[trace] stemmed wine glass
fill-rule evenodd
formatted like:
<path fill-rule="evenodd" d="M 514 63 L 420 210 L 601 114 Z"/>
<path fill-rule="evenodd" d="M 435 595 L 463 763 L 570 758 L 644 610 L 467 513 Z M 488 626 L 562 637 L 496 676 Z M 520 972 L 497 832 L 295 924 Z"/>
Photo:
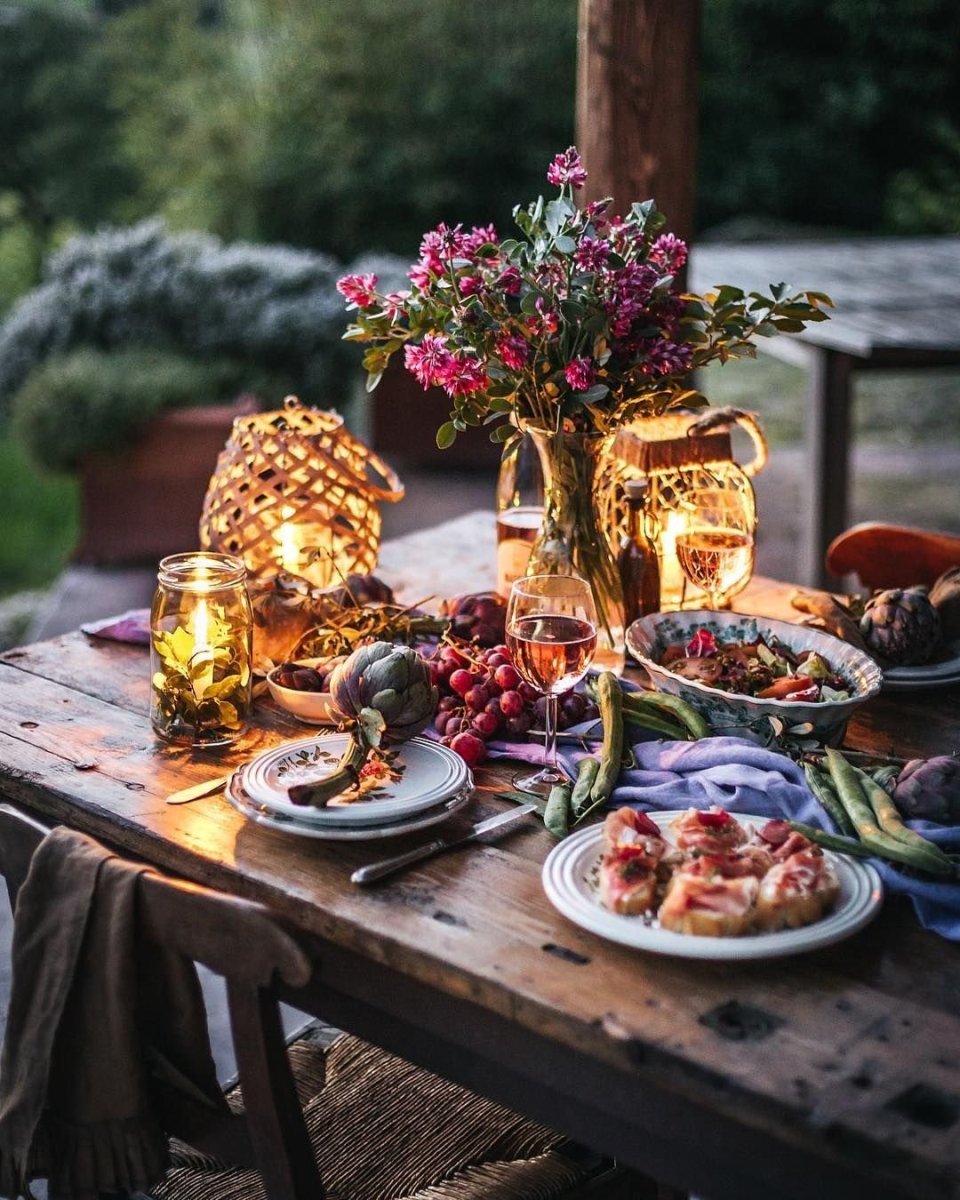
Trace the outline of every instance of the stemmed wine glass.
<path fill-rule="evenodd" d="M 688 514 L 688 528 L 676 536 L 676 553 L 681 568 L 688 581 L 707 594 L 707 607 L 715 610 L 721 608 L 721 596 L 726 604 L 747 585 L 752 575 L 754 562 L 754 512 L 748 496 L 739 489 L 708 488 L 693 491 L 685 500 L 684 506 Z"/>
<path fill-rule="evenodd" d="M 513 583 L 506 616 L 506 642 L 516 669 L 523 679 L 546 696 L 546 740 L 543 769 L 513 780 L 519 789 L 545 795 L 553 785 L 567 778 L 557 761 L 558 696 L 578 683 L 584 676 L 593 658 L 597 643 L 596 612 L 590 585 L 580 577 L 565 575 L 532 575 Z"/>

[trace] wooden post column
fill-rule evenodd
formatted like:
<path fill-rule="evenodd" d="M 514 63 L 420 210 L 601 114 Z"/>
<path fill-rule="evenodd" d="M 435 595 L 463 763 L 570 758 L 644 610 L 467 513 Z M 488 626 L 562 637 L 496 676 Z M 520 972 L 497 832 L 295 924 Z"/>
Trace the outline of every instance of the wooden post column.
<path fill-rule="evenodd" d="M 689 241 L 694 232 L 700 26 L 700 0 L 579 0 L 577 108 L 577 144 L 589 174 L 583 195 L 588 200 L 613 195 L 615 213 L 624 214 L 633 201 L 655 198 L 673 232 Z"/>

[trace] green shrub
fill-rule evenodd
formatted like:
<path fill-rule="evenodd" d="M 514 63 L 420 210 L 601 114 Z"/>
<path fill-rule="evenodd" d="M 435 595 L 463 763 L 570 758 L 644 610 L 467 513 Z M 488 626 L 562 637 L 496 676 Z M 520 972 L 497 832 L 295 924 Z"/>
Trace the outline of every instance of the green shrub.
<path fill-rule="evenodd" d="M 228 360 L 194 361 L 169 352 L 152 350 L 99 351 L 86 349 L 51 359 L 33 371 L 14 398 L 12 410 L 12 432 L 37 466 L 56 471 L 72 471 L 86 454 L 96 451 L 117 452 L 134 442 L 152 418 L 164 409 L 221 403 L 233 400 L 241 392 L 266 388 L 263 376 L 255 382 L 243 365 Z"/>
<path fill-rule="evenodd" d="M 307 402 L 324 404 L 325 393 L 342 384 L 342 372 L 355 367 L 342 350 L 343 304 L 334 287 L 340 266 L 329 257 L 283 246 L 227 245 L 205 234 L 168 234 L 161 221 L 150 220 L 131 227 L 75 237 L 47 261 L 42 284 L 21 299 L 0 328 L 0 417 L 32 371 L 49 358 L 83 347 L 102 350 L 143 347 L 168 350 L 192 357 L 228 357 L 252 369 L 284 375 Z"/>

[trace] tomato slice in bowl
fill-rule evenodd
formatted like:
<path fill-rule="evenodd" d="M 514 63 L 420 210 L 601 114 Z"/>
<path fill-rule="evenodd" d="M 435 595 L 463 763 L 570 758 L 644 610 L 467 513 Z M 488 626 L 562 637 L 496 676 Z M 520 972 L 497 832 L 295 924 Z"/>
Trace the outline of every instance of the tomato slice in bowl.
<path fill-rule="evenodd" d="M 673 660 L 669 665 L 669 669 L 676 674 L 686 679 L 693 680 L 709 686 L 717 682 L 722 672 L 722 665 L 716 658 L 694 657 L 687 657 Z"/>

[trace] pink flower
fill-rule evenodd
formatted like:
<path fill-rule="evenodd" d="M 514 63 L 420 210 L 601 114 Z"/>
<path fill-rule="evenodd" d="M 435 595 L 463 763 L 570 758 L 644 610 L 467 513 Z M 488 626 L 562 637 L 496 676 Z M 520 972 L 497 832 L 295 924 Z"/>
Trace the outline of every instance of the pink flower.
<path fill-rule="evenodd" d="M 578 392 L 586 391 L 593 383 L 595 379 L 595 367 L 591 359 L 584 357 L 572 360 L 564 369 L 564 375 L 567 382 L 573 391 Z"/>
<path fill-rule="evenodd" d="M 529 324 L 536 332 L 551 335 L 556 333 L 559 327 L 559 318 L 556 312 L 545 305 L 544 297 L 539 297 L 535 306 L 539 317 L 530 319 Z"/>
<path fill-rule="evenodd" d="M 410 295 L 408 290 L 388 293 L 384 298 L 383 303 L 384 312 L 393 320 L 400 316 L 405 315 L 405 304 Z"/>
<path fill-rule="evenodd" d="M 529 346 L 526 340 L 518 335 L 504 335 L 496 342 L 496 351 L 504 365 L 511 370 L 521 370 L 529 359 Z"/>
<path fill-rule="evenodd" d="M 420 345 L 407 344 L 404 349 L 404 360 L 406 368 L 416 377 L 426 391 L 431 385 L 442 384 L 454 356 L 446 348 L 447 339 L 442 335 L 425 334 Z"/>
<path fill-rule="evenodd" d="M 570 146 L 567 150 L 555 156 L 547 171 L 547 181 L 556 186 L 562 186 L 568 183 L 575 189 L 581 188 L 587 177 L 587 173 L 582 164 L 580 156 L 575 146 Z"/>
<path fill-rule="evenodd" d="M 464 257 L 474 258 L 479 250 L 485 245 L 492 244 L 496 245 L 499 240 L 496 228 L 492 224 L 485 227 L 474 227 L 469 234 L 465 235 L 461 244 L 461 252 Z"/>
<path fill-rule="evenodd" d="M 466 395 L 483 390 L 488 386 L 489 380 L 484 368 L 475 358 L 464 355 L 451 354 L 439 381 L 449 396 Z"/>
<path fill-rule="evenodd" d="M 606 214 L 612 202 L 610 198 L 606 198 L 601 200 L 591 201 L 585 206 L 584 213 L 588 222 L 592 222 L 595 228 L 599 232 L 603 232 L 607 225 Z"/>
<path fill-rule="evenodd" d="M 574 262 L 580 270 L 588 272 L 597 272 L 603 269 L 609 256 L 610 250 L 609 244 L 603 241 L 589 237 L 584 237 L 574 253 Z"/>
<path fill-rule="evenodd" d="M 648 261 L 659 265 L 669 274 L 674 274 L 683 267 L 687 260 L 688 252 L 686 243 L 671 233 L 664 233 L 652 244 L 648 257 Z"/>
<path fill-rule="evenodd" d="M 435 254 L 426 254 L 415 264 L 410 268 L 407 274 L 414 286 L 423 290 L 428 289 L 434 279 L 443 273 L 443 264 Z"/>
<path fill-rule="evenodd" d="M 483 287 L 483 280 L 478 276 L 466 276 L 458 280 L 458 285 L 461 295 L 468 296 L 476 294 L 482 291 Z"/>
<path fill-rule="evenodd" d="M 496 281 L 496 287 L 501 290 L 504 294 L 514 296 L 519 295 L 521 290 L 522 280 L 520 273 L 516 267 L 511 266 L 503 270 Z"/>
<path fill-rule="evenodd" d="M 375 304 L 377 300 L 375 289 L 378 279 L 376 274 L 361 275 L 357 274 L 349 274 L 338 280 L 336 284 L 337 289 L 350 305 L 360 308 L 368 308 Z"/>

